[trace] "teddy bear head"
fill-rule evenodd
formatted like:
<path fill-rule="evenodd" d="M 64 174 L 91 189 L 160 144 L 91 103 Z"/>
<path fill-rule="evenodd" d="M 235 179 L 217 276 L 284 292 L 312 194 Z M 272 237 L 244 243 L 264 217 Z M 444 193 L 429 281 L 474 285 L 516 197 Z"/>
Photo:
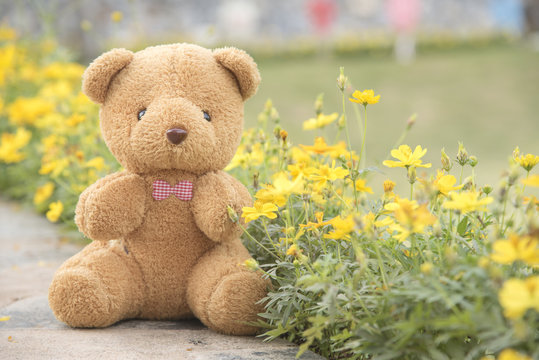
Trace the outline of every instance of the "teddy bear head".
<path fill-rule="evenodd" d="M 101 105 L 100 114 L 102 134 L 109 149 L 124 167 L 133 172 L 144 173 L 165 169 L 177 169 L 199 174 L 224 168 L 232 158 L 240 141 L 243 127 L 243 102 L 256 92 L 260 79 L 257 67 L 252 58 L 243 51 L 235 48 L 226 48 L 211 50 L 189 44 L 173 44 L 150 47 L 136 53 L 123 49 L 114 49 L 105 53 L 92 62 L 83 75 L 83 92 L 92 100 Z"/>

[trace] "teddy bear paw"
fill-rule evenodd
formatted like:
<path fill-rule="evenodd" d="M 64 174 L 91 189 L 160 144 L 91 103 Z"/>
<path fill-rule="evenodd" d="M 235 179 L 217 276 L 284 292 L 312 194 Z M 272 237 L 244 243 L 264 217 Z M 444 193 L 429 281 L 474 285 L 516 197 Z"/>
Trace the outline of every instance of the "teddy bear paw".
<path fill-rule="evenodd" d="M 105 287 L 101 280 L 87 269 L 73 269 L 71 270 L 65 270 L 55 275 L 55 277 L 49 289 L 49 304 L 53 312 L 57 318 L 72 327 L 80 327 L 84 328 L 99 327 L 105 327 L 117 321 L 111 313 L 111 303 Z"/>
<path fill-rule="evenodd" d="M 223 278 L 214 291 L 207 306 L 207 315 L 209 322 L 209 327 L 215 330 L 226 334 L 239 335 L 253 335 L 260 331 L 259 327 L 252 325 L 259 320 L 258 314 L 264 312 L 264 305 L 257 303 L 267 294 L 267 282 L 254 272 L 243 271 L 231 274 Z"/>

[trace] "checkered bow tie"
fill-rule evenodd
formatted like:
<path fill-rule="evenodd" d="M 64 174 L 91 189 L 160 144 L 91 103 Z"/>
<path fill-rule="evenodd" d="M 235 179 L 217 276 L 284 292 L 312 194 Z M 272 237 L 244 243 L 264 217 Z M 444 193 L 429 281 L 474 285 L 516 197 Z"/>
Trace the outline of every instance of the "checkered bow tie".
<path fill-rule="evenodd" d="M 182 181 L 178 183 L 173 187 L 167 182 L 163 180 L 155 180 L 153 183 L 153 190 L 152 195 L 155 200 L 163 200 L 167 198 L 172 194 L 181 200 L 186 201 L 190 201 L 193 196 L 193 183 L 190 181 Z"/>

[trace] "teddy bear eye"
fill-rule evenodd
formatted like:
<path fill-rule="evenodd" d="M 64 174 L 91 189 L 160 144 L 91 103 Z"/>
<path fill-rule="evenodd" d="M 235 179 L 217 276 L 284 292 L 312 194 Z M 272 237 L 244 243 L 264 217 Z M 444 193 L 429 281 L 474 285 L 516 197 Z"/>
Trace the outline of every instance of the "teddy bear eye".
<path fill-rule="evenodd" d="M 144 115 L 145 115 L 146 111 L 146 109 L 142 109 L 144 110 L 139 111 L 138 116 L 138 117 L 139 122 Z"/>
<path fill-rule="evenodd" d="M 211 121 L 211 118 L 209 114 L 205 111 L 203 111 L 203 115 L 205 120 L 210 121 Z"/>

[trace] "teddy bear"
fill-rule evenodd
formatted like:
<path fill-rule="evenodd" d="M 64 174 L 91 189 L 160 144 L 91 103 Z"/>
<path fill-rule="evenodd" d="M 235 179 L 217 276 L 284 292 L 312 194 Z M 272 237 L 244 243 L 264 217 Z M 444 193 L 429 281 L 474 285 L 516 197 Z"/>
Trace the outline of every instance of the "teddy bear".
<path fill-rule="evenodd" d="M 240 264 L 251 257 L 239 239 L 242 232 L 241 221 L 231 221 L 230 207 L 239 215 L 243 207 L 252 205 L 252 199 L 245 186 L 223 170 L 232 158 L 240 142 L 243 124 L 243 103 L 256 92 L 260 79 L 257 65 L 246 52 L 232 47 L 210 50 L 193 44 L 172 44 L 150 47 L 134 53 L 125 49 L 114 49 L 105 53 L 92 62 L 83 74 L 83 92 L 100 107 L 100 129 L 106 145 L 125 170 L 103 177 L 81 193 L 75 212 L 75 221 L 80 231 L 93 241 L 58 269 L 49 288 L 49 304 L 55 316 L 70 326 L 86 328 L 105 327 L 124 319 L 176 320 L 195 317 L 211 329 L 224 334 L 251 335 L 259 330 L 255 324 L 264 308 L 260 301 L 267 295 L 268 280 Z"/>

